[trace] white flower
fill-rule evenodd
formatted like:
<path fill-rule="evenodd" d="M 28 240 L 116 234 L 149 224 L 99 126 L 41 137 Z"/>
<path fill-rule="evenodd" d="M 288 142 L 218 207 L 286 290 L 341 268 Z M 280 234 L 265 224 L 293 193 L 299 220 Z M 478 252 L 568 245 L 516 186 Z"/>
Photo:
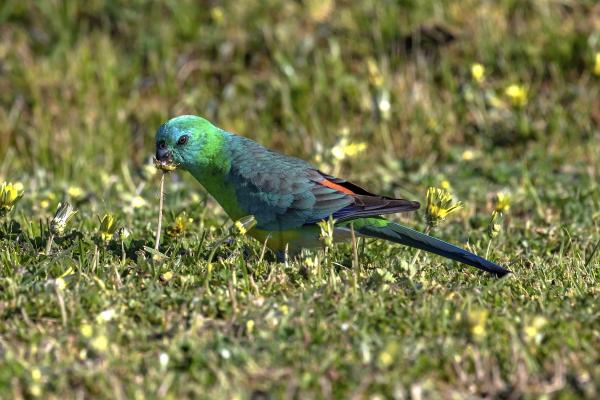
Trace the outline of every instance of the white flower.
<path fill-rule="evenodd" d="M 163 352 L 159 354 L 159 362 L 161 369 L 165 370 L 168 365 L 170 358 L 168 354 Z"/>
<path fill-rule="evenodd" d="M 101 312 L 96 318 L 98 322 L 108 322 L 115 318 L 116 314 L 116 312 L 114 309 L 110 308 Z"/>
<path fill-rule="evenodd" d="M 225 349 L 221 349 L 220 354 L 222 358 L 227 360 L 228 359 L 231 357 L 231 353 L 228 349 L 224 348 Z"/>

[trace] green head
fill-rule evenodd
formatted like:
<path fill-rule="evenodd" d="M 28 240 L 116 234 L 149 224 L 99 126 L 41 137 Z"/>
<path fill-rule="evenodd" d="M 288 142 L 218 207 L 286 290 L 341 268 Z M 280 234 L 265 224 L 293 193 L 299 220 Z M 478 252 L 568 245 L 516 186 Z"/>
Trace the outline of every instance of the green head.
<path fill-rule="evenodd" d="M 176 117 L 161 125 L 156 134 L 156 157 L 160 162 L 178 165 L 185 169 L 189 169 L 200 164 L 209 156 L 208 152 L 215 147 L 215 141 L 219 141 L 222 137 L 218 128 L 205 119 L 197 116 L 189 115 L 184 115 Z"/>

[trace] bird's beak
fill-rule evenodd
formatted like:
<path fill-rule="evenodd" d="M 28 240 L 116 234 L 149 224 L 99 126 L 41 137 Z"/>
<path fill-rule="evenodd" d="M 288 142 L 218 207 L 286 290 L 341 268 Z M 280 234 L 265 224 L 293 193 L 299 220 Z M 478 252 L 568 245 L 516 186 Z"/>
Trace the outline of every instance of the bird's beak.
<path fill-rule="evenodd" d="M 172 164 L 173 160 L 172 153 L 166 147 L 162 147 L 158 146 L 157 148 L 156 155 L 156 159 L 160 162 L 164 164 Z"/>

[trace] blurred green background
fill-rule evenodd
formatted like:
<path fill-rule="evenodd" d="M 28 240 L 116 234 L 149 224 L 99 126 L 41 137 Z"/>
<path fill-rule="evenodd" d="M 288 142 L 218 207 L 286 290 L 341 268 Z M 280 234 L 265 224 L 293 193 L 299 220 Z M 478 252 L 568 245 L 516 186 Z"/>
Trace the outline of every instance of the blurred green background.
<path fill-rule="evenodd" d="M 153 135 L 158 126 L 168 118 L 183 113 L 201 114 L 223 127 L 290 154 L 312 158 L 319 145 L 330 147 L 343 130 L 369 144 L 368 159 L 376 164 L 386 157 L 411 170 L 430 159 L 442 162 L 464 147 L 479 149 L 489 156 L 500 150 L 502 157 L 524 157 L 538 150 L 549 160 L 568 149 L 572 160 L 589 158 L 593 149 L 585 144 L 597 143 L 600 108 L 598 77 L 593 75 L 595 52 L 600 51 L 600 11 L 595 1 L 335 1 L 331 0 L 214 2 L 182 1 L 8 1 L 0 5 L 0 155 L 4 161 L 1 174 L 44 168 L 64 177 L 75 178 L 90 165 L 112 172 L 124 161 L 141 165 L 153 151 Z M 527 89 L 526 105 L 516 108 L 506 104 L 505 88 L 514 83 Z M 481 86 L 473 82 L 470 70 L 475 62 L 485 67 L 485 81 Z"/>
<path fill-rule="evenodd" d="M 20 181 L 25 196 L 0 223 L 0 397 L 231 398 L 598 398 L 600 377 L 600 268 L 600 6 L 597 1 L 549 0 L 448 1 L 426 0 L 371 1 L 327 0 L 281 1 L 4 0 L 0 2 L 0 181 Z M 155 129 L 167 119 L 183 113 L 201 114 L 220 126 L 282 152 L 307 159 L 326 171 L 348 178 L 372 190 L 423 201 L 427 186 L 443 186 L 465 205 L 434 233 L 510 268 L 515 273 L 502 281 L 434 256 L 384 242 L 360 240 L 357 264 L 348 244 L 282 264 L 263 258 L 261 244 L 241 237 L 222 244 L 227 218 L 186 174 L 173 174 L 167 181 L 165 233 L 160 250 L 168 256 L 159 263 L 143 247 L 153 247 L 158 183 L 151 162 Z M 48 244 L 48 223 L 59 201 L 67 199 L 79 210 L 63 236 Z M 423 230 L 422 211 L 401 221 Z M 114 214 L 115 225 L 109 230 L 98 221 L 105 214 Z M 495 225 L 489 216 L 500 208 L 505 218 Z M 206 262 L 215 248 L 214 266 Z M 500 194 L 509 201 L 499 207 Z"/>

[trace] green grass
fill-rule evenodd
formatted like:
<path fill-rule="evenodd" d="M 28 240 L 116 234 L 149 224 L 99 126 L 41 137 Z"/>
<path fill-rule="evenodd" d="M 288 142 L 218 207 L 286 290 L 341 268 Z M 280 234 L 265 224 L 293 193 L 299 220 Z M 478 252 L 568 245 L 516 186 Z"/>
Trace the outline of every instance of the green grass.
<path fill-rule="evenodd" d="M 597 6 L 591 1 L 372 1 L 358 2 L 253 0 L 198 7 L 195 1 L 7 1 L 0 5 L 0 181 L 23 182 L 24 197 L 0 223 L 0 397 L 203 398 L 480 398 L 597 398 L 600 394 L 600 150 L 600 77 L 594 74 L 594 56 L 600 49 Z M 219 125 L 383 193 L 424 201 L 426 188 L 447 182 L 466 207 L 434 231 L 437 236 L 468 247 L 515 272 L 501 281 L 473 269 L 422 252 L 414 259 L 415 250 L 375 240 L 358 240 L 358 265 L 353 265 L 350 244 L 306 254 L 287 264 L 278 263 L 254 240 L 238 236 L 217 247 L 229 228 L 225 213 L 186 174 L 167 178 L 166 228 L 184 211 L 192 220 L 180 237 L 163 236 L 164 260 L 152 259 L 158 204 L 158 179 L 149 167 L 155 129 L 167 118 L 182 113 L 202 114 Z M 78 211 L 63 237 L 56 237 L 50 254 L 45 254 L 49 220 L 62 199 L 70 200 Z M 486 235 L 496 192 L 511 192 L 511 207 L 496 238 Z M 99 217 L 110 212 L 132 233 L 127 240 L 104 242 L 99 237 Z M 354 142 L 367 142 L 367 150 L 340 162 L 329 151 L 344 133 Z M 504 90 L 513 83 L 528 88 L 524 107 L 512 106 Z M 485 66 L 485 81 L 480 85 L 470 76 L 472 63 Z M 424 230 L 424 216 L 421 211 L 400 221 Z M 207 258 L 216 249 L 210 274 Z"/>

